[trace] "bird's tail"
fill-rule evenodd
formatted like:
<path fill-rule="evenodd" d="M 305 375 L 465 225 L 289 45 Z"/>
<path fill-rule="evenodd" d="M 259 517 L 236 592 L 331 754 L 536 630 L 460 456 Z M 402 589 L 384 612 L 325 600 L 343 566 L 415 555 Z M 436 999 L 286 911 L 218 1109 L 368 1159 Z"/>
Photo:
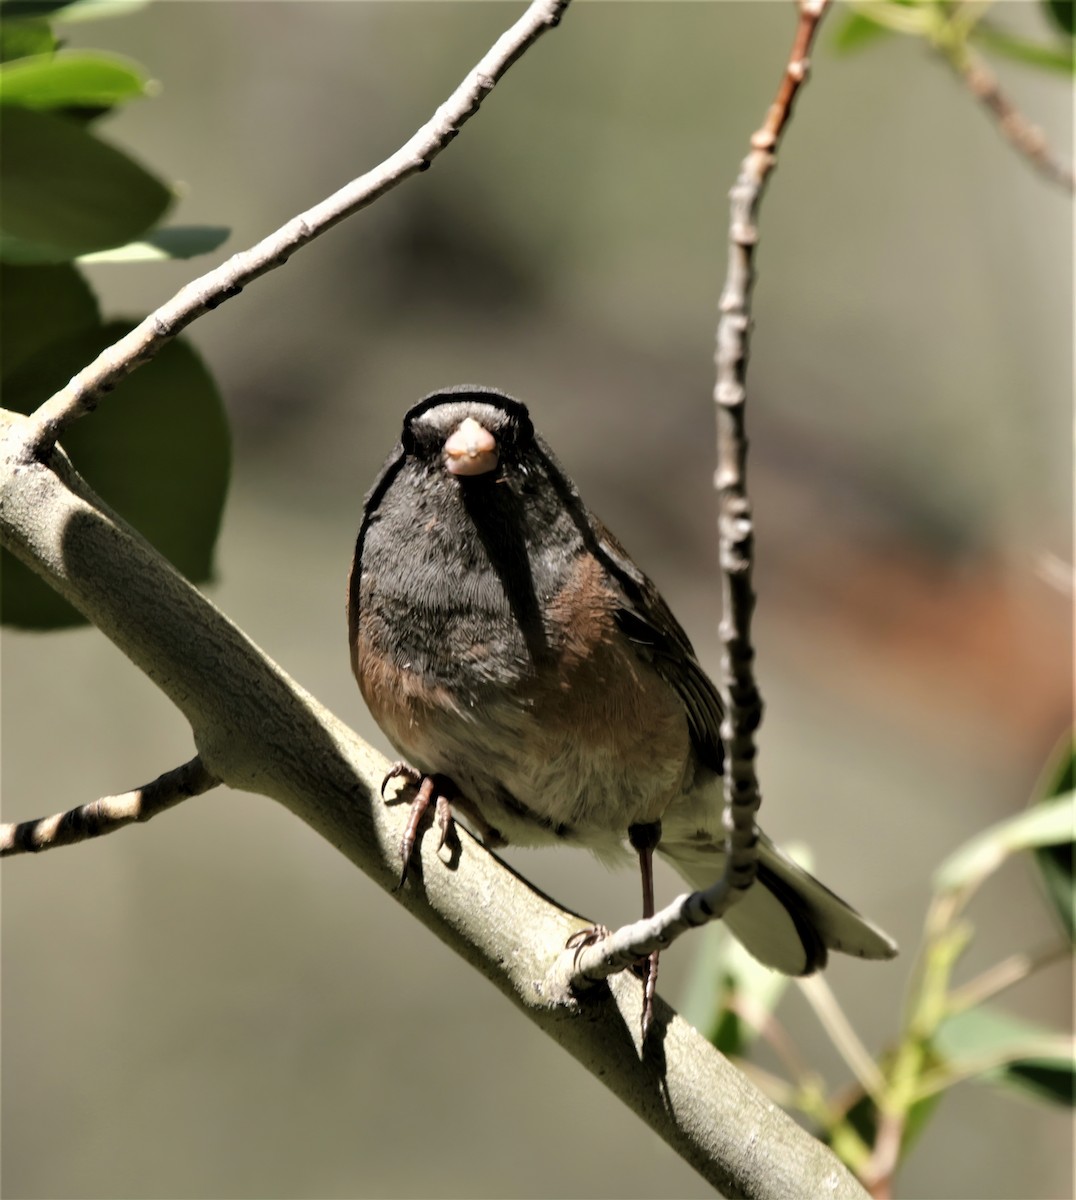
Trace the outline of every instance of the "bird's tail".
<path fill-rule="evenodd" d="M 753 956 L 765 965 L 792 976 L 808 975 L 825 966 L 829 949 L 868 959 L 890 959 L 898 953 L 895 942 L 782 852 L 764 835 L 760 835 L 757 881 L 723 918 L 730 930 Z M 722 847 L 714 842 L 662 842 L 657 849 L 695 889 L 706 889 L 718 880 L 725 860 Z"/>

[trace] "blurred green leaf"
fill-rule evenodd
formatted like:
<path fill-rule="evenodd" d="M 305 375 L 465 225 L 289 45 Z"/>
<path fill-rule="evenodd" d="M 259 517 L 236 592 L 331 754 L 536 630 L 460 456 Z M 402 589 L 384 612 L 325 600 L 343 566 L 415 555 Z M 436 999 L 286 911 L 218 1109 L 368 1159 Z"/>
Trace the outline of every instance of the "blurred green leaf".
<path fill-rule="evenodd" d="M 55 13 L 54 20 L 62 22 L 79 22 L 127 16 L 148 6 L 153 0 L 70 0 Z"/>
<path fill-rule="evenodd" d="M 940 892 L 948 892 L 976 886 L 1008 857 L 1017 851 L 1072 842 L 1076 820 L 1076 794 L 1070 792 L 1034 806 L 1007 820 L 993 826 L 973 838 L 945 860 L 935 875 L 935 889 Z"/>
<path fill-rule="evenodd" d="M 1048 14 L 1059 29 L 1071 36 L 1076 36 L 1076 6 L 1072 0 L 1043 0 L 1043 5 Z"/>
<path fill-rule="evenodd" d="M 834 49 L 839 53 L 851 53 L 876 42 L 891 32 L 888 28 L 861 12 L 855 10 L 844 13 L 842 22 L 837 26 L 833 40 Z"/>
<path fill-rule="evenodd" d="M 982 47 L 1000 56 L 1032 66 L 1070 75 L 1076 70 L 1076 60 L 1071 46 L 1044 45 L 1001 30 L 984 21 L 977 24 L 972 33 L 972 39 Z"/>
<path fill-rule="evenodd" d="M 228 424 L 215 384 L 192 348 L 178 340 L 167 345 L 158 356 L 124 380 L 93 415 L 73 425 L 63 438 L 63 447 L 91 486 L 194 582 L 208 580 L 231 466 Z M 118 322 L 70 336 L 44 348 L 3 381 L 6 407 L 27 413 L 133 326 Z M 82 622 L 81 617 L 18 561 L 5 555 L 0 572 L 1 599 L 0 612 L 5 623 L 36 629 L 54 628 Z"/>
<path fill-rule="evenodd" d="M 59 8 L 63 7 L 69 0 L 0 0 L 0 20 L 5 22 L 16 20 L 42 20 L 52 17 Z"/>
<path fill-rule="evenodd" d="M 0 0 L 0 19 L 23 18 L 50 18 L 56 21 L 78 21 L 125 16 L 147 6 L 152 0 Z"/>
<path fill-rule="evenodd" d="M 24 57 L 47 54 L 56 48 L 56 39 L 47 21 L 40 19 L 0 21 L 0 63 Z"/>
<path fill-rule="evenodd" d="M 212 226 L 174 226 L 155 231 L 138 241 L 127 245 L 80 256 L 78 262 L 83 263 L 128 263 L 190 258 L 214 250 L 225 241 L 231 232 L 228 227 Z"/>
<path fill-rule="evenodd" d="M 166 186 L 119 151 L 74 124 L 51 114 L 14 107 L 7 110 L 0 126 L 0 160 L 3 172 L 3 190 L 0 196 L 0 257 L 11 262 L 61 262 L 94 250 L 120 245 L 135 240 L 161 219 L 173 199 Z"/>
<path fill-rule="evenodd" d="M 98 326 L 100 322 L 97 302 L 89 286 L 75 268 L 68 264 L 31 266 L 3 265 L 0 292 L 0 334 L 2 349 L 0 360 L 5 380 L 46 346 L 72 334 Z"/>
<path fill-rule="evenodd" d="M 1017 1018 L 1001 1010 L 980 1005 L 942 1021 L 934 1039 L 934 1048 L 955 1077 L 976 1079 L 1033 1095 L 1040 1100 L 1071 1107 L 1076 1093 L 1076 1063 L 1073 1056 L 1073 1038 Z"/>
<path fill-rule="evenodd" d="M 54 109 L 68 107 L 110 107 L 145 94 L 149 81 L 139 64 L 116 55 L 71 50 L 23 58 L 0 67 L 0 103 L 39 109 Z"/>
<path fill-rule="evenodd" d="M 908 1110 L 902 1132 L 900 1155 L 902 1160 L 915 1144 L 941 1100 L 943 1092 L 937 1092 L 913 1103 Z M 847 1121 L 867 1146 L 873 1147 L 877 1136 L 879 1119 L 878 1109 L 871 1097 L 861 1092 L 858 1098 L 847 1111 L 845 1115 Z"/>
<path fill-rule="evenodd" d="M 1034 860 L 1043 880 L 1048 895 L 1071 941 L 1076 943 L 1076 868 L 1074 864 L 1074 843 L 1070 842 L 1040 847 L 1034 851 Z M 1067 734 L 1051 757 L 1038 790 L 1045 801 L 1076 789 L 1076 741 L 1071 734 Z"/>

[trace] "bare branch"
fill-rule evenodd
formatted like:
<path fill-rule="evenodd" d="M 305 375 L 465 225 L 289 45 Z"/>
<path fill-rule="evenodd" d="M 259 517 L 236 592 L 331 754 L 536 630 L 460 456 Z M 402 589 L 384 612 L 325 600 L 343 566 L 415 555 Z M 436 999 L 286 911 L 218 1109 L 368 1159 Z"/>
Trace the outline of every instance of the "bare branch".
<path fill-rule="evenodd" d="M 1076 188 L 1076 177 L 1071 166 L 1066 166 L 1052 150 L 1042 130 L 1027 119 L 1003 91 L 998 79 L 982 59 L 971 50 L 964 41 L 958 43 L 943 40 L 938 43 L 939 51 L 975 98 L 993 118 L 1002 137 L 1042 175 L 1072 193 Z"/>
<path fill-rule="evenodd" d="M 133 822 L 144 822 L 187 799 L 210 790 L 220 783 L 197 757 L 137 789 L 118 795 L 104 797 L 62 813 L 27 821 L 0 825 L 0 857 L 36 852 L 82 841 L 111 833 Z"/>
<path fill-rule="evenodd" d="M 0 542 L 26 562 L 97 626 L 168 695 L 189 721 L 204 768 L 227 785 L 275 798 L 330 842 L 483 974 L 525 1014 L 643 1118 L 669 1145 L 724 1194 L 778 1200 L 797 1194 L 863 1200 L 862 1190 L 833 1154 L 766 1099 L 702 1037 L 658 999 L 654 1027 L 645 1048 L 640 1043 L 642 984 L 628 972 L 577 997 L 550 968 L 569 936 L 585 923 L 551 903 L 460 830 L 449 865 L 436 856 L 436 837 L 419 837 L 408 885 L 397 893 L 398 849 L 407 813 L 380 800 L 379 789 L 389 764 L 293 681 L 132 529 L 102 504 L 56 449 L 46 462 L 19 462 L 21 416 L 0 413 Z"/>
<path fill-rule="evenodd" d="M 762 720 L 763 705 L 753 672 L 754 650 L 751 639 L 751 620 L 756 601 L 752 581 L 754 531 L 751 505 L 746 488 L 747 435 L 745 423 L 746 383 L 758 213 L 766 181 L 775 164 L 777 148 L 800 88 L 808 77 L 810 47 L 831 0 L 799 0 L 799 22 L 784 76 L 762 127 L 751 137 L 751 150 L 730 193 L 729 259 L 716 336 L 717 469 L 719 552 L 722 583 L 723 615 L 719 630 L 722 646 L 721 690 L 726 712 L 721 731 L 725 754 L 724 786 L 726 857 L 720 892 L 709 902 L 717 918 L 753 884 L 757 871 L 757 812 L 762 800 L 755 768 L 755 734 Z"/>
<path fill-rule="evenodd" d="M 499 39 L 450 96 L 404 146 L 380 164 L 286 224 L 248 250 L 236 254 L 220 266 L 186 285 L 173 297 L 100 355 L 36 410 L 25 430 L 24 460 L 39 456 L 53 446 L 68 424 L 94 409 L 99 398 L 154 355 L 191 322 L 239 293 L 250 282 L 285 263 L 291 254 L 416 172 L 425 170 L 460 130 L 511 65 L 546 31 L 556 26 L 570 0 L 533 0 L 523 16 Z"/>
<path fill-rule="evenodd" d="M 797 980 L 801 991 L 835 1046 L 865 1092 L 879 1108 L 886 1088 L 886 1081 L 875 1061 L 863 1044 L 824 978 L 817 974 L 810 977 Z"/>
<path fill-rule="evenodd" d="M 595 943 L 565 951 L 563 958 L 570 964 L 572 985 L 585 988 L 628 968 L 654 951 L 664 949 L 690 929 L 697 928 L 719 918 L 728 906 L 729 885 L 724 876 L 707 890 L 682 894 L 655 915 L 621 927 Z"/>
<path fill-rule="evenodd" d="M 755 599 L 751 581 L 753 530 L 750 504 L 746 491 L 747 440 L 744 421 L 754 249 L 758 239 L 756 220 L 764 185 L 775 164 L 777 145 L 791 115 L 793 103 L 808 74 L 808 55 L 820 21 L 831 0 L 799 0 L 799 24 L 778 92 L 762 127 L 751 138 L 751 148 L 730 195 L 730 254 L 717 331 L 715 403 L 717 407 L 720 558 L 724 615 L 720 629 L 722 644 L 722 695 L 726 709 L 721 734 L 725 752 L 725 791 L 726 865 L 722 877 L 706 891 L 680 896 L 654 917 L 639 921 L 570 954 L 572 982 L 581 987 L 605 978 L 670 943 L 687 930 L 720 917 L 754 881 L 757 869 L 757 811 L 761 801 L 755 768 L 755 734 L 762 717 L 762 702 L 754 677 L 750 625 Z"/>
<path fill-rule="evenodd" d="M 950 993 L 947 1004 L 949 1014 L 959 1013 L 978 1006 L 1025 979 L 1040 969 L 1069 956 L 1072 948 L 1068 941 L 1059 939 L 1031 951 L 1016 953 L 1004 959 Z"/>

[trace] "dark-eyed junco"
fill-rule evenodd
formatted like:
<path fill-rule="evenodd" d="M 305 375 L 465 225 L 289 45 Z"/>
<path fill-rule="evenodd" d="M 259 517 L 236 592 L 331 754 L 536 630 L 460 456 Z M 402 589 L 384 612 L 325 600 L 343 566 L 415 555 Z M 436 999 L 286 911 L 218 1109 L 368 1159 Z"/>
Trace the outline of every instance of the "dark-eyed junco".
<path fill-rule="evenodd" d="M 645 881 L 653 848 L 671 862 L 693 887 L 704 888 L 719 878 L 723 863 L 721 705 L 718 693 L 696 659 L 691 643 L 655 587 L 586 507 L 520 402 L 492 389 L 464 386 L 429 395 L 406 413 L 401 438 L 366 500 L 349 586 L 349 634 L 353 670 L 373 717 L 425 784 L 422 797 L 448 796 L 488 844 L 571 844 L 588 848 L 607 861 L 623 855 L 626 839 L 640 855 Z M 893 957 L 896 944 L 761 835 L 758 880 L 724 920 L 757 960 L 790 975 L 807 975 L 825 965 L 828 948 L 874 960 Z"/>

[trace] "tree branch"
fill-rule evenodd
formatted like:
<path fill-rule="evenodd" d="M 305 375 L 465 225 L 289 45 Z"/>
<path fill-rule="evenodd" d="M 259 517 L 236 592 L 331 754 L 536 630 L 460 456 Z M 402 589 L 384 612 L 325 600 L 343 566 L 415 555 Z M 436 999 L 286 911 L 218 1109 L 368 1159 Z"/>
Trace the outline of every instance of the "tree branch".
<path fill-rule="evenodd" d="M 0 857 L 45 850 L 86 840 L 110 833 L 134 822 L 144 822 L 185 800 L 210 790 L 221 782 L 207 770 L 198 756 L 138 789 L 114 796 L 107 796 L 62 813 L 18 823 L 0 824 Z"/>
<path fill-rule="evenodd" d="M 724 776 L 726 855 L 720 893 L 710 901 L 716 918 L 743 895 L 757 874 L 757 812 L 762 800 L 755 767 L 756 753 L 755 734 L 762 720 L 763 706 L 753 669 L 755 654 L 751 638 L 751 620 L 756 601 L 752 583 L 754 521 L 746 487 L 746 384 L 758 214 L 765 184 L 775 165 L 777 149 L 799 91 L 808 76 L 810 47 L 831 0 L 799 0 L 799 22 L 785 72 L 764 124 L 751 138 L 751 147 L 730 194 L 729 258 L 716 336 L 717 469 L 719 552 L 722 583 L 723 615 L 719 630 L 722 647 L 721 690 L 726 712 L 721 732 L 726 757 Z"/>
<path fill-rule="evenodd" d="M 975 98 L 993 119 L 1002 137 L 1043 176 L 1071 193 L 1076 189 L 1076 177 L 1071 166 L 1063 164 L 1051 148 L 1041 128 L 1029 121 L 1004 92 L 998 79 L 983 60 L 970 49 L 965 42 L 943 39 L 937 42 L 940 53 Z"/>
<path fill-rule="evenodd" d="M 523 16 L 505 32 L 435 113 L 406 144 L 379 165 L 289 222 L 260 242 L 187 285 L 97 358 L 37 409 L 22 435 L 26 438 L 23 460 L 38 457 L 53 445 L 72 421 L 93 410 L 100 398 L 196 319 L 241 292 L 245 285 L 285 263 L 291 254 L 416 172 L 425 170 L 460 130 L 511 65 L 546 31 L 556 26 L 570 0 L 533 0 Z"/>
<path fill-rule="evenodd" d="M 829 986 L 821 974 L 797 980 L 801 992 L 815 1013 L 833 1044 L 867 1095 L 879 1106 L 886 1087 L 885 1078 L 837 1002 Z"/>
<path fill-rule="evenodd" d="M 97 499 L 57 447 L 44 462 L 23 462 L 26 418 L 0 412 L 0 543 L 24 560 L 95 624 L 173 701 L 190 723 L 203 768 L 226 785 L 272 797 L 317 831 L 497 986 L 517 1007 L 591 1071 L 718 1189 L 728 1195 L 784 1200 L 793 1194 L 863 1199 L 860 1187 L 832 1154 L 756 1091 L 711 1045 L 659 1000 L 645 1054 L 639 1045 L 642 985 L 628 972 L 577 996 L 572 993 L 559 954 L 569 935 L 586 923 L 552 904 L 461 830 L 449 865 L 438 859 L 433 836 L 419 840 L 408 887 L 396 893 L 399 845 L 406 813 L 381 801 L 378 789 L 389 764 L 293 681 L 134 531 Z"/>
<path fill-rule="evenodd" d="M 605 978 L 669 944 L 687 930 L 719 918 L 753 884 L 757 870 L 757 813 L 761 800 L 755 767 L 755 733 L 761 721 L 762 703 L 753 672 L 754 651 L 749 630 L 755 599 L 752 585 L 753 523 L 746 487 L 747 438 L 745 424 L 746 382 L 754 249 L 758 239 L 757 218 L 764 185 L 775 164 L 777 146 L 790 117 L 794 101 L 808 74 L 808 55 L 820 21 L 831 0 L 799 0 L 799 24 L 777 94 L 762 127 L 750 139 L 751 148 L 730 195 L 730 253 L 716 336 L 718 467 L 714 480 L 719 492 L 719 532 L 723 606 L 720 634 L 722 643 L 722 695 L 726 712 L 720 733 L 725 750 L 724 792 L 726 840 L 725 868 L 721 878 L 707 890 L 679 897 L 654 917 L 640 921 L 567 955 L 573 984 L 582 987 Z"/>
<path fill-rule="evenodd" d="M 1033 950 L 1014 954 L 999 962 L 976 977 L 950 992 L 947 1003 L 949 1015 L 966 1011 L 983 1004 L 988 1000 L 1027 978 L 1038 970 L 1071 955 L 1071 945 L 1068 940 L 1059 939 Z"/>

